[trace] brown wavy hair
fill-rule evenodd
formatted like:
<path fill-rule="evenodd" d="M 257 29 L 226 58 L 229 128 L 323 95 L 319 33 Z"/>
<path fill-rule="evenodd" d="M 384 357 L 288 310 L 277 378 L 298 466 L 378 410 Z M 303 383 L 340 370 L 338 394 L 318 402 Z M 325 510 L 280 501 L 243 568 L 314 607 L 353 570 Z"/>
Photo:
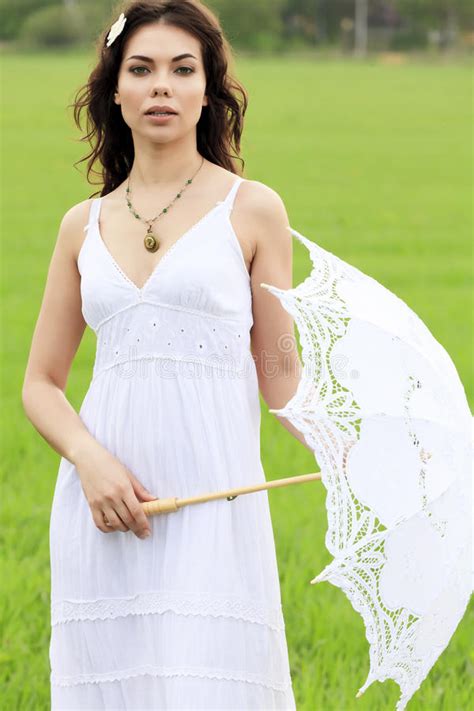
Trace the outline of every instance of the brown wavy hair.
<path fill-rule="evenodd" d="M 231 47 L 224 35 L 216 15 L 199 0 L 134 0 L 118 4 L 112 14 L 112 19 L 96 41 L 98 61 L 85 84 L 75 94 L 73 106 L 75 124 L 82 131 L 81 118 L 82 110 L 86 109 L 87 133 L 79 141 L 89 141 L 91 151 L 73 165 L 87 160 L 87 179 L 90 184 L 103 184 L 100 196 L 108 194 L 126 179 L 133 165 L 134 149 L 131 130 L 123 119 L 120 107 L 113 102 L 124 45 L 127 39 L 138 27 L 158 21 L 181 28 L 200 40 L 206 77 L 207 106 L 203 106 L 201 116 L 196 127 L 198 152 L 208 160 L 242 176 L 245 163 L 239 155 L 244 116 L 247 109 L 248 99 L 245 89 L 227 70 L 233 56 Z M 124 28 L 109 48 L 106 41 L 111 26 L 122 11 L 127 19 Z M 90 177 L 92 173 L 101 177 L 100 183 L 93 183 Z M 93 169 L 97 159 L 101 165 L 101 172 Z M 236 159 L 242 161 L 241 171 L 236 168 Z M 99 191 L 90 196 L 95 197 Z"/>

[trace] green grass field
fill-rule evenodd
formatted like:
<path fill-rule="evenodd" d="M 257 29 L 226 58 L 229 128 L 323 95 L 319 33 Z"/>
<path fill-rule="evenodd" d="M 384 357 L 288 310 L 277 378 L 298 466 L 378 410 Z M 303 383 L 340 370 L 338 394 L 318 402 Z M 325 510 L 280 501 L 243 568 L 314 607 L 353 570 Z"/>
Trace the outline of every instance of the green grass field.
<path fill-rule="evenodd" d="M 335 60 L 273 59 L 239 59 L 238 75 L 251 96 L 242 146 L 247 178 L 263 181 L 277 191 L 285 201 L 292 226 L 325 248 L 377 279 L 413 308 L 452 357 L 474 411 L 472 359 L 472 257 L 470 239 L 471 156 L 469 66 L 414 63 L 394 67 L 371 61 L 353 64 Z M 59 457 L 31 426 L 22 409 L 21 391 L 28 350 L 60 221 L 66 210 L 99 189 L 86 184 L 84 163 L 78 170 L 71 165 L 86 152 L 67 106 L 93 66 L 91 54 L 2 56 L 3 123 L 2 132 L 3 305 L 3 406 L 2 429 L 4 433 L 2 557 L 3 611 L 0 659 L 3 709 L 49 709 L 49 516 Z M 326 529 L 325 492 L 320 482 L 284 488 L 269 493 L 274 527 L 294 689 L 299 711 L 393 711 L 399 690 L 393 681 L 372 685 L 360 700 L 354 698 L 369 669 L 368 645 L 361 620 L 341 591 L 328 583 L 312 586 L 308 582 L 331 560 L 323 542 Z M 471 642 L 473 611 L 471 605 L 442 656 L 409 705 L 409 710 L 466 711 L 473 693 L 474 656 Z M 310 453 L 278 423 L 262 401 L 262 458 L 268 480 L 317 470 Z M 87 330 L 71 371 L 66 395 L 78 410 L 91 376 L 95 345 L 93 333 Z M 295 240 L 294 284 L 306 276 L 311 265 L 306 249 Z"/>

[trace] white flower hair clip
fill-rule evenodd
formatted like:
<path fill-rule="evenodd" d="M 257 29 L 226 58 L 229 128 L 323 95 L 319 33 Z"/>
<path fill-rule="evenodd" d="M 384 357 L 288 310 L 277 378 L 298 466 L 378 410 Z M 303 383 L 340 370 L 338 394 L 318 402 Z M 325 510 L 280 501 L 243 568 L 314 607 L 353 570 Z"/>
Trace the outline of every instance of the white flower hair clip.
<path fill-rule="evenodd" d="M 124 15 L 124 13 L 121 13 L 117 21 L 113 24 L 107 37 L 107 47 L 110 47 L 116 38 L 122 31 L 125 24 L 127 18 Z"/>

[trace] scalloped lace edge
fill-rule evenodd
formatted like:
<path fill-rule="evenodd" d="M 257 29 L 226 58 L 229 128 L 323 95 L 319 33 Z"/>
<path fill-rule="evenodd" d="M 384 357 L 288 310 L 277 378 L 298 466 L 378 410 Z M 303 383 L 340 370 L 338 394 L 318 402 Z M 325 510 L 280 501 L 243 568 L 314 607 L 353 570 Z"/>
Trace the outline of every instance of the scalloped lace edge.
<path fill-rule="evenodd" d="M 151 665 L 147 665 L 119 672 L 107 672 L 100 674 L 85 674 L 72 677 L 62 676 L 52 672 L 50 676 L 51 684 L 58 686 L 70 686 L 87 683 L 95 683 L 119 681 L 142 675 L 147 675 L 167 677 L 176 676 L 191 676 L 201 678 L 206 678 L 257 684 L 274 690 L 284 692 L 292 688 L 291 675 L 284 681 L 278 682 L 269 680 L 260 674 L 245 674 L 223 670 L 211 670 L 207 671 L 197 668 L 158 668 Z"/>
<path fill-rule="evenodd" d="M 187 593 L 179 591 L 155 591 L 147 593 L 141 593 L 128 598 L 100 598 L 92 600 L 75 600 L 65 599 L 51 602 L 51 626 L 74 621 L 112 619 L 136 614 L 159 614 L 169 611 L 182 615 L 196 615 L 216 617 L 229 617 L 267 626 L 278 632 L 284 632 L 285 628 L 282 606 L 272 608 L 264 601 L 206 593 Z"/>

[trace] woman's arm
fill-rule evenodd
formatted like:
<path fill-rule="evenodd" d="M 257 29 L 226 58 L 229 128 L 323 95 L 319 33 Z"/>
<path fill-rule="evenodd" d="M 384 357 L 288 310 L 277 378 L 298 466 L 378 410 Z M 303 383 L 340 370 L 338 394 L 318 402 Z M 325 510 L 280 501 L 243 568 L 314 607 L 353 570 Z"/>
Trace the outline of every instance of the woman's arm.
<path fill-rule="evenodd" d="M 91 203 L 87 200 L 71 208 L 63 217 L 48 272 L 41 308 L 34 332 L 22 390 L 22 401 L 26 415 L 45 440 L 59 453 L 75 465 L 96 526 L 104 533 L 133 531 L 140 539 L 151 533 L 148 520 L 138 499 L 151 500 L 157 498 L 145 489 L 137 477 L 90 434 L 79 415 L 68 401 L 64 393 L 70 368 L 86 326 L 81 309 L 80 276 L 77 266 L 77 256 L 84 237 L 83 228 L 87 221 Z M 103 517 L 104 513 L 111 525 L 106 527 Z"/>
<path fill-rule="evenodd" d="M 83 227 L 87 222 L 91 200 L 87 200 L 72 207 L 63 217 L 49 267 L 41 306 L 33 335 L 22 391 L 22 402 L 26 415 L 43 438 L 60 454 L 73 463 L 83 448 L 90 447 L 96 441 L 88 431 L 79 416 L 66 398 L 64 393 L 70 368 L 86 327 L 81 311 L 80 278 L 76 260 L 84 235 Z"/>
<path fill-rule="evenodd" d="M 251 333 L 251 347 L 257 370 L 260 393 L 270 409 L 282 408 L 295 393 L 301 378 L 302 366 L 297 350 L 293 318 L 282 306 L 278 298 L 259 285 L 263 282 L 284 289 L 292 288 L 292 236 L 289 230 L 289 221 L 283 201 L 277 193 L 267 186 L 256 181 L 247 181 L 241 187 L 237 198 L 242 200 L 246 231 L 253 236 L 255 248 L 251 269 L 251 281 L 254 322 Z M 286 418 L 276 415 L 283 426 L 308 449 L 312 452 L 303 435 Z"/>

